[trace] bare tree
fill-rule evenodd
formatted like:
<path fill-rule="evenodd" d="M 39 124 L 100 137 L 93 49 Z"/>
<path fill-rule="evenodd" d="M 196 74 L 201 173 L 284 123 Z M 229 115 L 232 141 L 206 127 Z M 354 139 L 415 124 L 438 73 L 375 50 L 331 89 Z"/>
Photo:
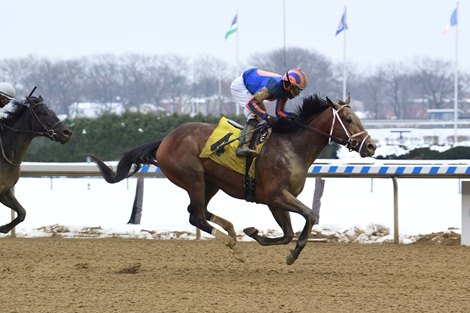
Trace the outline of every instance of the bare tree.
<path fill-rule="evenodd" d="M 450 62 L 439 59 L 423 58 L 425 59 L 415 59 L 413 63 L 413 67 L 410 73 L 417 83 L 420 88 L 419 92 L 428 103 L 430 109 L 446 108 L 446 100 L 453 98 L 453 70 Z"/>

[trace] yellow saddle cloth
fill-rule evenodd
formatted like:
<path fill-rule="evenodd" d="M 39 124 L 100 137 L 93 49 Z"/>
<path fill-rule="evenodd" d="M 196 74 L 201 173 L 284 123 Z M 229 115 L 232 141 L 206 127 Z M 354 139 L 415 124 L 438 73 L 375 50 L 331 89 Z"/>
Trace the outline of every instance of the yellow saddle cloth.
<path fill-rule="evenodd" d="M 240 137 L 241 133 L 241 130 L 230 124 L 226 117 L 221 117 L 217 126 L 205 144 L 203 149 L 199 156 L 202 158 L 209 158 L 215 162 L 235 171 L 243 175 L 245 175 L 246 157 L 239 157 L 236 155 L 236 151 L 239 144 L 239 140 L 233 140 Z M 255 162 L 252 163 L 249 173 L 253 178 L 255 171 Z M 262 147 L 266 142 L 266 139 L 262 143 L 257 146 L 257 151 L 260 152 Z M 233 142 L 228 143 L 229 141 Z"/>

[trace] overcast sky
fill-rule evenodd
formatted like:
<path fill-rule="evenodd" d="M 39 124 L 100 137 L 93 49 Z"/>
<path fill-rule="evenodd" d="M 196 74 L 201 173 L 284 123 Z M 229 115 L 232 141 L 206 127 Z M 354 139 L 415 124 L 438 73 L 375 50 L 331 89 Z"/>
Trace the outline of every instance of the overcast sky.
<path fill-rule="evenodd" d="M 3 0 L 1 8 L 3 29 L 1 39 L 0 58 L 13 58 L 31 55 L 65 59 L 107 53 L 120 54 L 128 52 L 148 54 L 163 54 L 172 53 L 193 58 L 203 55 L 211 55 L 236 65 L 236 36 L 230 36 L 226 42 L 224 37 L 237 10 L 239 23 L 238 42 L 240 63 L 245 63 L 253 53 L 265 52 L 283 47 L 283 2 L 285 1 L 286 31 L 286 47 L 298 47 L 314 50 L 335 62 L 343 62 L 343 35 L 334 36 L 345 5 L 345 0 L 122 0 Z M 428 56 L 455 62 L 455 26 L 444 36 L 443 30 L 456 6 L 456 1 L 446 0 L 350 0 L 346 2 L 348 26 L 346 49 L 347 60 L 363 69 L 391 61 L 409 61 L 416 57 Z M 459 64 L 461 69 L 470 71 L 470 7 L 467 0 L 459 2 Z"/>

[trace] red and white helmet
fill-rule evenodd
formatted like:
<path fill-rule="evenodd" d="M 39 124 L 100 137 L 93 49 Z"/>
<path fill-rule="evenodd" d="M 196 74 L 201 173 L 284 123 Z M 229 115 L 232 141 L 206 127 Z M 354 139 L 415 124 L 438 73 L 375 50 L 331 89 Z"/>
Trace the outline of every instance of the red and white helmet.
<path fill-rule="evenodd" d="M 308 83 L 307 75 L 305 73 L 301 68 L 297 68 L 295 69 L 290 69 L 282 78 L 286 81 L 290 81 L 294 86 L 300 90 L 304 90 L 307 87 Z"/>

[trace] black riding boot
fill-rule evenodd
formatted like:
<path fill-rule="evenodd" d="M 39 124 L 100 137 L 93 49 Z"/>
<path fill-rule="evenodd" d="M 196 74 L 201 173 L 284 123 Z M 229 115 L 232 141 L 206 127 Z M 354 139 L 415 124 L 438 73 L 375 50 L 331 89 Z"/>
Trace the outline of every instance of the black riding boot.
<path fill-rule="evenodd" d="M 241 157 L 253 155 L 257 153 L 257 151 L 249 148 L 249 145 L 253 136 L 253 133 L 258 123 L 258 121 L 254 119 L 249 119 L 251 120 L 248 120 L 242 131 L 242 132 L 239 145 L 236 152 L 237 156 Z"/>

